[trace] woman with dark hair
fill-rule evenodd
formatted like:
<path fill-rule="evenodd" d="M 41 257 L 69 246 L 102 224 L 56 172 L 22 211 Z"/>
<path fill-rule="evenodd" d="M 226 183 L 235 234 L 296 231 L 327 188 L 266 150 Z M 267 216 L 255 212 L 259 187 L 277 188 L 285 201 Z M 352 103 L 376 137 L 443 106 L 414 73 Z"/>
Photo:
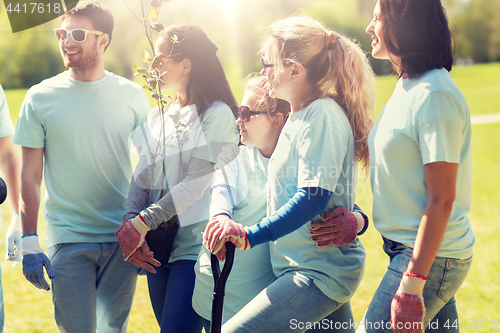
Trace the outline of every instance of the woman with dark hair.
<path fill-rule="evenodd" d="M 440 0 L 379 0 L 375 6 L 373 18 L 366 30 L 372 37 L 372 56 L 378 59 L 389 59 L 399 77 L 394 93 L 384 108 L 369 136 L 370 170 L 374 201 L 373 210 L 374 225 L 384 238 L 384 251 L 390 256 L 390 265 L 366 312 L 364 324 L 358 331 L 377 332 L 419 332 L 437 329 L 452 332 L 459 332 L 455 294 L 464 280 L 470 267 L 475 239 L 468 216 L 471 199 L 471 130 L 469 110 L 465 98 L 449 74 L 452 66 L 452 45 L 447 20 Z"/>
<path fill-rule="evenodd" d="M 160 83 L 162 88 L 176 91 L 173 100 L 162 110 L 154 109 L 143 126 L 133 135 L 134 145 L 143 147 L 130 187 L 123 224 L 116 232 L 125 259 L 147 270 L 149 292 L 154 312 L 162 332 L 199 332 L 198 317 L 191 306 L 195 279 L 194 268 L 202 242 L 202 234 L 209 215 L 210 194 L 208 188 L 212 179 L 212 173 L 219 153 L 223 147 L 230 144 L 237 145 L 239 140 L 235 124 L 236 103 L 221 65 L 216 55 L 217 47 L 198 26 L 190 23 L 168 27 L 155 44 L 155 54 L 164 56 L 159 66 L 162 75 Z M 149 230 L 162 230 L 174 221 L 180 225 L 169 258 L 160 259 L 161 263 L 154 258 L 145 240 Z M 149 245 L 154 244 L 148 239 Z"/>

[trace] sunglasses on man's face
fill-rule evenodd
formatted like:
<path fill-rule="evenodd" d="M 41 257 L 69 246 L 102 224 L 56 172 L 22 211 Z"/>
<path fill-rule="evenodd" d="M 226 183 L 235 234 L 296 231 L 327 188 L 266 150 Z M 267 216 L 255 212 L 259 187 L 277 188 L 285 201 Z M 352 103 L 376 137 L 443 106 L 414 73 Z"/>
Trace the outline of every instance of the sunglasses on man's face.
<path fill-rule="evenodd" d="M 261 114 L 267 114 L 267 112 L 263 111 L 253 111 L 247 106 L 240 106 L 238 110 L 239 119 L 243 122 L 247 122 L 249 121 L 251 116 Z"/>
<path fill-rule="evenodd" d="M 88 32 L 99 36 L 103 34 L 103 32 L 94 30 L 80 29 L 82 28 L 69 30 L 61 28 L 57 28 L 59 29 L 54 29 L 55 37 L 56 35 L 57 40 L 63 42 L 67 40 L 68 36 L 72 36 L 71 37 L 75 42 L 82 43 L 86 41 L 87 36 Z"/>

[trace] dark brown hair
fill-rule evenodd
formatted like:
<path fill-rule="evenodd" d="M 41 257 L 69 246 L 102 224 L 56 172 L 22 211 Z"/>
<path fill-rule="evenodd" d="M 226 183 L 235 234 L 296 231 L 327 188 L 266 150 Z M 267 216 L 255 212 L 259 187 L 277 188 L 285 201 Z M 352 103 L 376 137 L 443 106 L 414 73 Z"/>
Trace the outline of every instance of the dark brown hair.
<path fill-rule="evenodd" d="M 180 24 L 167 27 L 161 36 L 172 48 L 169 52 L 169 58 L 179 61 L 187 58 L 191 61 L 192 67 L 190 74 L 189 81 L 186 88 L 187 92 L 187 101 L 194 97 L 199 116 L 202 116 L 209 106 L 216 101 L 221 101 L 228 105 L 231 109 L 235 118 L 237 117 L 237 104 L 231 90 L 223 68 L 216 54 L 217 46 L 212 42 L 201 28 L 194 24 Z"/>
<path fill-rule="evenodd" d="M 61 22 L 65 20 L 68 16 L 80 16 L 88 18 L 92 23 L 93 29 L 108 34 L 109 38 L 109 42 L 106 48 L 108 47 L 111 41 L 112 37 L 112 33 L 114 25 L 114 20 L 113 15 L 111 11 L 108 7 L 103 5 L 98 2 L 94 1 L 79 1 L 77 5 L 71 9 L 66 13 L 60 17 Z"/>
<path fill-rule="evenodd" d="M 450 72 L 453 64 L 453 52 L 451 35 L 444 9 L 440 0 L 379 0 L 383 30 L 383 35 L 389 54 L 401 58 L 400 63 L 395 69 L 401 77 L 414 78 L 432 69 L 446 68 Z"/>

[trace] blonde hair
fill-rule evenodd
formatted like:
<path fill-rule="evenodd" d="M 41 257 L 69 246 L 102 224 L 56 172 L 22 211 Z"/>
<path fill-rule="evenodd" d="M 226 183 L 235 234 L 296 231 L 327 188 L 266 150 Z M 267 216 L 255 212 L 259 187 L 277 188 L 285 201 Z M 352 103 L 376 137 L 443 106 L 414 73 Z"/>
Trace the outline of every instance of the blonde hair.
<path fill-rule="evenodd" d="M 282 99 L 274 98 L 270 96 L 271 89 L 266 78 L 263 76 L 250 74 L 248 77 L 245 87 L 245 91 L 249 91 L 253 92 L 256 98 L 256 110 L 261 110 L 267 112 L 269 116 L 273 116 L 277 113 L 282 113 L 285 119 L 289 113 L 291 108 L 289 102 Z"/>
<path fill-rule="evenodd" d="M 368 139 L 369 132 L 373 124 L 373 116 L 376 96 L 375 85 L 375 76 L 366 56 L 357 43 L 345 37 L 330 29 L 326 29 L 322 23 L 306 16 L 294 16 L 276 21 L 270 25 L 268 34 L 265 38 L 260 52 L 262 55 L 266 51 L 267 60 L 275 66 L 273 73 L 277 76 L 280 71 L 294 63 L 302 64 L 306 70 L 308 81 L 316 86 L 316 93 L 307 101 L 306 105 L 319 98 L 331 97 L 343 108 L 349 120 L 354 137 L 356 157 L 366 168 L 369 164 Z"/>

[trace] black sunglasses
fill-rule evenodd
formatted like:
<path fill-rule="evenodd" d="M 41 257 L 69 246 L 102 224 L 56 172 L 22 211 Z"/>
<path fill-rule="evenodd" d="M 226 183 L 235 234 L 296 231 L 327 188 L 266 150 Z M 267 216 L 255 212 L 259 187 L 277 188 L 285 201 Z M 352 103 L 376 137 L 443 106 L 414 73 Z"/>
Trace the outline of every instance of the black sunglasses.
<path fill-rule="evenodd" d="M 53 30 L 58 41 L 63 41 L 67 40 L 68 36 L 71 36 L 74 41 L 80 43 L 81 43 L 85 42 L 88 33 L 91 33 L 99 36 L 103 34 L 103 32 L 94 30 L 82 29 L 73 29 L 71 30 L 60 28 L 56 29 Z"/>
<path fill-rule="evenodd" d="M 243 122 L 247 122 L 249 121 L 251 116 L 253 115 L 264 114 L 268 114 L 267 112 L 263 111 L 253 111 L 247 106 L 240 106 L 238 109 L 238 113 L 239 119 Z"/>

